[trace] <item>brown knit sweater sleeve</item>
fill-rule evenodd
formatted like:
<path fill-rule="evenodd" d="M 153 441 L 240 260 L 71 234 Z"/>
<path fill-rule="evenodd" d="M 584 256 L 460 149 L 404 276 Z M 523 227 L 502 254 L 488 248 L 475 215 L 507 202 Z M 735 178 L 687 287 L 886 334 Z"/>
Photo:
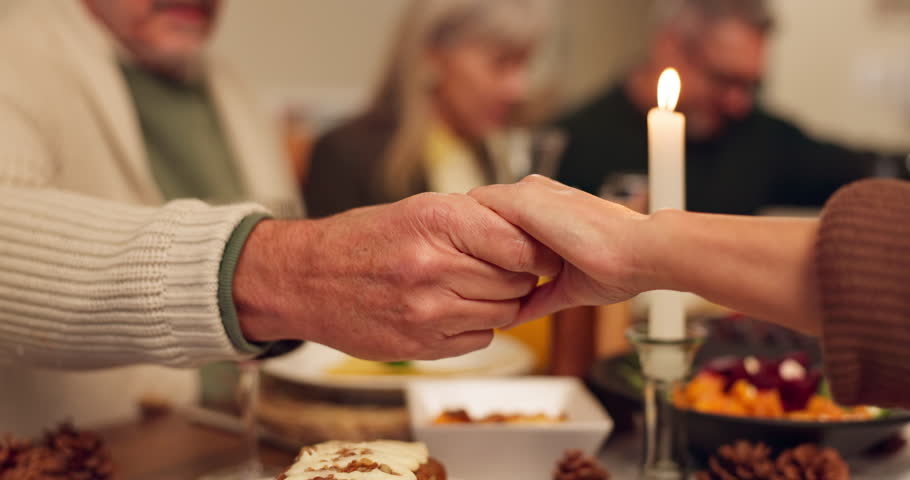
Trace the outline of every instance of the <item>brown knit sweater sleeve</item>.
<path fill-rule="evenodd" d="M 832 197 L 825 209 L 821 222 L 816 259 L 825 321 L 823 331 L 826 369 L 836 398 L 844 404 L 868 404 L 910 407 L 910 183 L 893 180 L 866 180 L 845 187 Z"/>

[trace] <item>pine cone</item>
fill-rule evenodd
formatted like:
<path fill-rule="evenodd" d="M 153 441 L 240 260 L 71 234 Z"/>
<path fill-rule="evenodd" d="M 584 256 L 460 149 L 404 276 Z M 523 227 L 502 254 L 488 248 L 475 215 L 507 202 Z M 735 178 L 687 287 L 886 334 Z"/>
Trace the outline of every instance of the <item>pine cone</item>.
<path fill-rule="evenodd" d="M 34 447 L 28 446 L 27 448 L 19 451 L 0 468 L 0 480 L 34 480 L 40 478 L 40 469 L 35 460 Z"/>
<path fill-rule="evenodd" d="M 558 464 L 554 476 L 554 480 L 609 480 L 610 475 L 595 459 L 585 456 L 580 450 L 572 450 L 566 452 L 563 458 Z"/>
<path fill-rule="evenodd" d="M 9 435 L 6 435 L 0 442 L 0 473 L 16 465 L 20 456 L 31 448 L 30 442 L 21 441 L 16 439 Z"/>
<path fill-rule="evenodd" d="M 740 441 L 733 445 L 727 445 L 719 448 L 716 454 L 709 459 L 709 470 L 699 472 L 696 476 L 696 480 L 777 480 L 778 478 L 774 463 L 770 458 L 771 450 L 764 444 L 754 445 L 745 441 Z"/>
<path fill-rule="evenodd" d="M 69 480 L 107 480 L 111 478 L 113 473 L 113 464 L 107 451 L 104 447 L 100 437 L 90 432 L 78 432 L 69 424 L 63 424 L 56 432 L 52 432 L 45 435 L 44 445 L 53 452 L 53 460 L 47 460 L 45 464 L 45 472 L 58 475 Z"/>
<path fill-rule="evenodd" d="M 56 432 L 48 432 L 39 443 L 16 442 L 9 437 L 0 444 L 0 480 L 110 480 L 113 475 L 113 465 L 107 452 L 104 448 L 100 438 L 93 434 L 77 432 L 71 425 L 64 424 Z"/>
<path fill-rule="evenodd" d="M 850 476 L 848 465 L 835 449 L 827 448 L 821 448 L 812 444 L 806 444 L 783 452 L 777 459 L 776 466 L 782 480 L 848 480 Z"/>

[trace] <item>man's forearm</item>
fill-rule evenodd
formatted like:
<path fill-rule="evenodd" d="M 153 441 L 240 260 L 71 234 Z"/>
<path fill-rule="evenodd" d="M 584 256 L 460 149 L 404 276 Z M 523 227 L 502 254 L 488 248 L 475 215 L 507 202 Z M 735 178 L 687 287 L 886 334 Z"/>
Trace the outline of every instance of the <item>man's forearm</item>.
<path fill-rule="evenodd" d="M 821 313 L 817 278 L 814 267 L 814 252 L 818 228 L 817 220 L 739 217 L 670 211 L 662 211 L 652 216 L 645 228 L 647 240 L 642 243 L 649 252 L 649 265 L 657 287 L 697 293 L 709 300 L 766 320 L 782 323 L 810 334 L 819 334 Z"/>

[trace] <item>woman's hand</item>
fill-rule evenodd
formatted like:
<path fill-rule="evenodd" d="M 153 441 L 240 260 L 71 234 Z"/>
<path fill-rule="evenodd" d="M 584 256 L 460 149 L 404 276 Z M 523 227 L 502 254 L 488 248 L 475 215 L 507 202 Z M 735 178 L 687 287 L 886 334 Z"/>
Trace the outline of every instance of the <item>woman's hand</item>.
<path fill-rule="evenodd" d="M 821 312 L 814 256 L 819 221 L 812 219 L 785 219 L 703 214 L 666 210 L 647 216 L 539 176 L 531 176 L 517 184 L 483 187 L 472 192 L 471 196 L 540 241 L 564 259 L 563 269 L 553 282 L 538 289 L 527 298 L 519 316 L 519 321 L 573 306 L 614 303 L 648 290 L 663 289 L 693 292 L 711 301 L 762 319 L 782 324 L 809 334 L 820 332 Z"/>
<path fill-rule="evenodd" d="M 538 289 L 527 300 L 519 317 L 521 322 L 573 306 L 609 304 L 625 300 L 645 290 L 659 288 L 652 268 L 643 252 L 649 251 L 643 243 L 648 239 L 643 233 L 649 218 L 620 205 L 609 202 L 541 176 L 533 175 L 516 184 L 482 187 L 470 192 L 471 196 L 535 238 L 564 258 L 563 270 L 553 281 Z"/>

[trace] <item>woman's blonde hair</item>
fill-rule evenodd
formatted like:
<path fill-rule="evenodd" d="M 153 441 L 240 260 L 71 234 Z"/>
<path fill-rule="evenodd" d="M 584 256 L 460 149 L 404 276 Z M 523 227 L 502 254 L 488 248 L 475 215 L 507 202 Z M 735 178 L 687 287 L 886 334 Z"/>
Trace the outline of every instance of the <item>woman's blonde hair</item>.
<path fill-rule="evenodd" d="M 548 0 L 413 0 L 404 17 L 369 113 L 394 124 L 394 134 L 382 155 L 383 167 L 380 187 L 390 198 L 404 198 L 419 189 L 422 169 L 422 150 L 431 118 L 431 89 L 435 82 L 434 73 L 427 59 L 428 49 L 457 45 L 470 40 L 479 40 L 516 49 L 523 49 L 535 43 L 544 32 L 548 21 Z"/>

